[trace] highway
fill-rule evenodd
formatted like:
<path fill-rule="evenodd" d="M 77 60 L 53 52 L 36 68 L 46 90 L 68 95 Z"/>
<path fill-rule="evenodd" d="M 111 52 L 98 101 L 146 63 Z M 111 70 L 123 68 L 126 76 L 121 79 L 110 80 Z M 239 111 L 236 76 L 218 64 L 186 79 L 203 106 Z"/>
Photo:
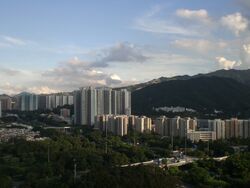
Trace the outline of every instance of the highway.
<path fill-rule="evenodd" d="M 192 163 L 198 160 L 202 160 L 202 158 L 193 157 L 189 156 L 185 156 L 183 159 L 167 158 L 160 158 L 148 161 L 141 162 L 129 164 L 123 165 L 120 166 L 123 167 L 135 166 L 142 165 L 153 165 L 153 164 L 157 165 L 162 168 L 165 167 L 166 167 L 166 164 L 162 164 L 163 159 L 164 160 L 168 160 L 167 161 L 167 167 L 182 166 L 187 164 Z M 227 160 L 228 156 L 222 156 L 224 157 L 211 158 L 217 161 Z"/>

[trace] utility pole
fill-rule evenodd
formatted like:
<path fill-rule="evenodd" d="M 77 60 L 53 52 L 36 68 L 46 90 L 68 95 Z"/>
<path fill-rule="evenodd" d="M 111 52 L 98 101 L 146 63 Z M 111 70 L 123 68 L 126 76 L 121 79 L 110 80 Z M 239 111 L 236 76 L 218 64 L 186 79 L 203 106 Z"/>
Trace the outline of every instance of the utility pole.
<path fill-rule="evenodd" d="M 105 133 L 106 137 L 105 148 L 105 153 L 107 154 L 108 153 L 108 149 L 107 138 L 107 122 L 105 125 Z"/>
<path fill-rule="evenodd" d="M 209 138 L 208 140 L 208 156 L 209 154 L 210 147 L 209 144 Z"/>
<path fill-rule="evenodd" d="M 154 164 L 154 170 L 155 175 L 156 177 L 156 164 Z M 154 163 L 156 162 L 156 156 L 154 152 Z"/>
<path fill-rule="evenodd" d="M 134 147 L 136 145 L 135 136 L 135 130 L 133 130 L 133 135 Z"/>
<path fill-rule="evenodd" d="M 185 160 L 186 158 L 186 154 L 187 156 L 186 152 L 187 148 L 187 126 L 185 126 L 185 150 L 184 148 L 185 156 Z"/>
<path fill-rule="evenodd" d="M 48 146 L 48 152 L 47 150 L 48 157 L 47 155 L 48 164 L 50 161 L 50 152 L 49 143 Z"/>
<path fill-rule="evenodd" d="M 174 150 L 173 141 L 174 143 L 173 138 L 173 123 L 171 121 L 171 140 L 172 152 L 172 154 Z"/>
<path fill-rule="evenodd" d="M 77 165 L 76 163 L 76 159 L 74 159 L 74 183 L 76 183 L 76 179 L 77 173 L 76 169 Z"/>

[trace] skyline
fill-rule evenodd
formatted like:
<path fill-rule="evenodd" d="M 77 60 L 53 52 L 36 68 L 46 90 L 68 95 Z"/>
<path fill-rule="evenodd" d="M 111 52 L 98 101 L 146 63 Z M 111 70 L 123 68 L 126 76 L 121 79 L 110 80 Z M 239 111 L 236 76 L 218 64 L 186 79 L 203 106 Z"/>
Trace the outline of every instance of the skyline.
<path fill-rule="evenodd" d="M 103 3 L 96 1 L 74 1 L 74 3 L 65 0 L 61 1 L 36 1 L 26 0 L 21 3 L 16 0 L 0 2 L 0 80 L 0 93 L 14 94 L 23 91 L 38 93 L 47 93 L 65 91 L 72 91 L 82 86 L 93 85 L 122 86 L 142 82 L 163 76 L 171 76 L 187 74 L 193 75 L 199 73 L 205 73 L 221 69 L 250 69 L 250 33 L 249 28 L 250 12 L 250 2 L 246 0 L 222 0 L 218 2 L 203 2 L 199 0 L 191 0 L 187 2 L 182 0 L 156 1 L 110 1 Z"/>

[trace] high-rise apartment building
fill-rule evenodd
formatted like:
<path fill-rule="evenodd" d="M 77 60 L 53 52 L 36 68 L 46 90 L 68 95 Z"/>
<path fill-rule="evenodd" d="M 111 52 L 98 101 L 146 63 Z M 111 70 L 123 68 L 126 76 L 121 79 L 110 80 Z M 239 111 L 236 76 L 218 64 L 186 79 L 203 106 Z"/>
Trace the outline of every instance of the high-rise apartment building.
<path fill-rule="evenodd" d="M 38 95 L 25 92 L 24 92 L 17 95 L 14 97 L 16 102 L 16 109 L 22 111 L 31 111 L 38 110 Z"/>
<path fill-rule="evenodd" d="M 164 116 L 161 116 L 155 120 L 155 131 L 159 134 L 163 136 L 187 138 L 193 141 L 197 141 L 201 140 L 205 141 L 218 139 L 223 138 L 224 138 L 225 132 L 224 134 L 225 130 L 224 122 L 220 120 L 213 120 L 193 119 L 188 117 L 186 118 L 177 117 L 173 118 L 168 118 Z"/>
<path fill-rule="evenodd" d="M 116 135 L 122 136 L 127 135 L 128 131 L 129 117 L 125 115 L 97 115 L 95 118 L 95 123 L 94 128 L 97 129 L 98 129 L 104 132 L 110 132 Z"/>
<path fill-rule="evenodd" d="M 10 96 L 6 95 L 0 95 L 0 99 L 2 106 L 2 110 L 12 110 L 12 98 Z"/>
<path fill-rule="evenodd" d="M 0 119 L 2 116 L 2 108 L 1 99 L 0 102 Z"/>
<path fill-rule="evenodd" d="M 136 131 L 141 133 L 146 132 L 150 132 L 152 128 L 152 122 L 151 118 L 149 118 L 145 116 L 140 116 L 142 117 L 135 117 L 135 129 Z"/>
<path fill-rule="evenodd" d="M 43 110 L 46 109 L 46 95 L 39 95 L 38 100 L 38 108 L 39 110 Z"/>
<path fill-rule="evenodd" d="M 128 129 L 131 130 L 135 130 L 135 120 L 137 116 L 131 115 L 129 117 L 129 125 Z"/>
<path fill-rule="evenodd" d="M 63 107 L 65 105 L 73 105 L 73 95 L 71 95 L 67 93 L 57 93 L 59 94 L 54 94 L 46 95 L 46 105 L 45 109 L 53 109 L 59 107 Z"/>
<path fill-rule="evenodd" d="M 130 115 L 131 111 L 131 101 L 130 97 L 131 97 L 130 93 L 126 90 L 114 90 L 107 88 L 97 88 L 88 87 L 84 88 L 81 88 L 81 89 L 74 92 L 74 100 L 75 120 L 75 124 L 86 125 L 92 125 L 94 124 L 95 116 L 98 115 L 109 114 L 120 115 L 124 114 L 126 115 Z"/>
<path fill-rule="evenodd" d="M 242 138 L 246 138 L 250 137 L 250 120 L 243 120 L 242 126 L 240 128 L 241 132 L 241 136 Z"/>
<path fill-rule="evenodd" d="M 230 138 L 236 137 L 235 131 L 238 123 L 238 120 L 236 118 L 232 118 L 232 119 L 225 120 L 225 136 L 227 139 Z"/>
<path fill-rule="evenodd" d="M 216 132 L 216 139 L 225 139 L 225 121 L 224 121 L 220 119 L 216 119 L 211 121 L 214 123 L 210 124 L 210 130 Z"/>
<path fill-rule="evenodd" d="M 134 130 L 141 133 L 146 132 L 150 132 L 152 128 L 152 123 L 151 118 L 145 117 L 146 116 L 140 117 L 139 117 L 131 115 L 130 116 L 126 115 L 106 115 L 102 114 L 104 115 L 99 115 L 95 116 L 95 121 L 94 128 L 97 129 L 98 129 L 104 132 L 111 132 L 116 135 L 122 136 L 127 134 L 129 130 Z"/>
<path fill-rule="evenodd" d="M 89 88 L 82 88 L 79 90 L 74 92 L 74 104 L 75 120 L 75 124 L 84 125 L 93 125 L 95 119 L 94 119 L 98 112 L 98 107 L 97 96 L 97 90 L 91 87 L 87 87 Z M 101 100 L 99 97 L 99 104 Z"/>
<path fill-rule="evenodd" d="M 104 114 L 112 114 L 112 90 L 108 88 L 107 88 L 103 90 L 103 94 L 104 100 L 103 98 L 104 104 Z"/>
<path fill-rule="evenodd" d="M 225 138 L 229 139 L 230 138 L 246 138 L 250 137 L 250 120 L 240 120 L 236 118 L 232 118 L 228 120 L 225 120 Z"/>
<path fill-rule="evenodd" d="M 169 136 L 173 135 L 171 133 L 172 128 L 171 130 L 171 118 L 168 118 L 164 116 L 160 116 L 162 117 L 158 117 L 155 121 L 155 132 L 163 136 Z"/>
<path fill-rule="evenodd" d="M 117 118 L 116 116 L 117 130 L 116 134 L 120 136 L 122 136 L 127 135 L 128 125 L 128 117 L 126 116 L 118 116 Z"/>
<path fill-rule="evenodd" d="M 202 119 L 182 118 L 178 117 L 174 118 L 168 118 L 164 116 L 160 116 L 155 121 L 155 132 L 163 136 L 178 136 L 182 138 L 187 137 L 193 141 L 204 140 L 202 141 L 222 139 L 237 138 L 246 138 L 250 137 L 250 120 L 240 120 L 236 118 L 229 119 L 225 120 L 217 119 L 212 120 L 206 119 Z"/>

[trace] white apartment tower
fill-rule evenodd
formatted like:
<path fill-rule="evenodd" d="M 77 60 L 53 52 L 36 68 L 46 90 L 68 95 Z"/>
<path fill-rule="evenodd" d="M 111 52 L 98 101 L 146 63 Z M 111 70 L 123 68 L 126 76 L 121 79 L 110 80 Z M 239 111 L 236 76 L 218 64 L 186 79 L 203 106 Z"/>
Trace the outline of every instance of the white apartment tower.
<path fill-rule="evenodd" d="M 126 90 L 114 90 L 107 88 L 96 88 L 89 87 L 85 88 L 81 88 L 81 89 L 74 92 L 74 98 L 75 120 L 75 124 L 82 125 L 92 125 L 94 124 L 95 116 L 98 115 L 108 114 L 121 115 L 130 115 L 131 111 L 131 103 L 130 94 L 131 93 Z"/>

